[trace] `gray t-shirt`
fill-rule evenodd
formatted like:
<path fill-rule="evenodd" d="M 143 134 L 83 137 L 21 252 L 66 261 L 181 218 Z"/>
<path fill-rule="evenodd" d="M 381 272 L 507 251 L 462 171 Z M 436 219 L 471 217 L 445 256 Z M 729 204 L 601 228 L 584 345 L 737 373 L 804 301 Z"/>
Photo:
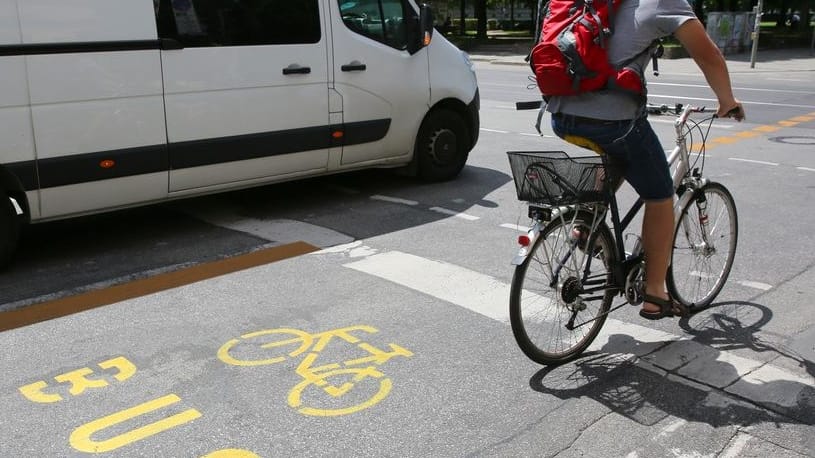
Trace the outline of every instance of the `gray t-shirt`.
<path fill-rule="evenodd" d="M 609 42 L 609 61 L 616 66 L 622 65 L 642 52 L 656 39 L 673 34 L 678 27 L 688 20 L 696 17 L 687 0 L 622 0 L 621 4 L 614 16 L 614 33 Z M 559 96 L 550 98 L 547 111 L 554 113 L 561 113 L 606 120 L 622 120 L 633 119 L 639 111 L 640 98 L 615 90 L 603 90 L 572 96 Z M 649 53 L 645 52 L 632 65 L 644 75 L 650 61 Z"/>

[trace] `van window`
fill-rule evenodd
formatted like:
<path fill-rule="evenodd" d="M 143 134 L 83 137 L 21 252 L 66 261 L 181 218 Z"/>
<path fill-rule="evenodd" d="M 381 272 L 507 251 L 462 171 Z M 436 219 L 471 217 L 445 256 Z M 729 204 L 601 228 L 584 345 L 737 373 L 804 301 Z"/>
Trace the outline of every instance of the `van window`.
<path fill-rule="evenodd" d="M 405 25 L 405 14 L 404 5 L 401 0 L 338 0 L 343 21 L 347 27 L 355 32 L 403 51 L 407 46 L 407 33 Z"/>
<path fill-rule="evenodd" d="M 154 0 L 159 38 L 172 38 L 189 47 L 204 46 L 232 46 L 315 43 L 321 40 L 321 32 L 318 0 Z"/>

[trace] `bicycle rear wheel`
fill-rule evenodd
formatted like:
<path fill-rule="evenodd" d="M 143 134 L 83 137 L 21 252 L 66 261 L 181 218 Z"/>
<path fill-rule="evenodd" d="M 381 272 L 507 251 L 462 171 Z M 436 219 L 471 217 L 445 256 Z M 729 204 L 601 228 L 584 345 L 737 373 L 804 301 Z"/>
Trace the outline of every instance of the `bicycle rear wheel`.
<path fill-rule="evenodd" d="M 573 212 L 557 218 L 546 226 L 535 241 L 526 260 L 516 267 L 511 286 L 510 301 L 510 320 L 514 336 L 521 350 L 533 361 L 546 365 L 561 364 L 577 357 L 589 346 L 599 332 L 605 320 L 613 298 L 613 291 L 608 288 L 612 278 L 611 267 L 615 262 L 614 242 L 608 227 L 601 222 L 592 236 L 577 238 L 573 237 L 573 229 L 589 231 L 594 217 L 588 212 Z M 585 269 L 588 262 L 590 272 L 585 276 Z M 594 241 L 591 248 L 586 247 L 593 237 Z M 567 324 L 571 321 L 573 325 L 570 330 Z"/>
<path fill-rule="evenodd" d="M 702 308 L 708 306 L 721 291 L 731 271 L 737 246 L 738 232 L 737 214 L 734 199 L 728 190 L 722 184 L 710 182 L 697 191 L 695 196 L 683 207 L 674 237 L 671 264 L 668 269 L 666 285 L 671 296 L 689 308 Z M 709 234 L 705 237 L 703 232 L 705 225 Z"/>

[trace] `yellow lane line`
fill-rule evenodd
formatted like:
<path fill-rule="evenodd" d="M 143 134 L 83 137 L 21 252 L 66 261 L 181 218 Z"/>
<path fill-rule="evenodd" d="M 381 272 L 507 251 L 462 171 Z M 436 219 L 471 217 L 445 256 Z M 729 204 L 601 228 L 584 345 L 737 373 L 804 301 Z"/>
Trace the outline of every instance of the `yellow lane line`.
<path fill-rule="evenodd" d="M 783 121 L 778 121 L 777 124 L 782 126 L 785 127 L 791 127 L 799 124 L 801 123 L 793 121 L 785 120 L 781 120 Z"/>
<path fill-rule="evenodd" d="M 760 134 L 756 132 L 752 131 L 741 131 L 743 132 L 734 133 L 733 136 L 743 138 L 751 138 L 755 137 L 760 136 Z"/>
<path fill-rule="evenodd" d="M 16 310 L 0 312 L 0 332 L 75 313 L 170 289 L 246 269 L 317 251 L 319 248 L 304 242 L 296 242 L 289 244 L 272 247 L 233 257 L 197 265 L 166 273 L 72 296 L 39 303 Z"/>

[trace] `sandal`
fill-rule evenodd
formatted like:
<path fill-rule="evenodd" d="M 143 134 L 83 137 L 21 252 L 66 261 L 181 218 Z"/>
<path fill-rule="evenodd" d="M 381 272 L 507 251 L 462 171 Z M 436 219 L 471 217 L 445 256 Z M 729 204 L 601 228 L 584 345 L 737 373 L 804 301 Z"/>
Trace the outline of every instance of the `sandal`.
<path fill-rule="evenodd" d="M 639 311 L 639 315 L 644 318 L 651 320 L 658 320 L 667 317 L 682 316 L 686 316 L 688 312 L 687 308 L 683 305 L 670 299 L 664 299 L 646 294 L 643 298 L 644 302 L 648 302 L 660 306 L 660 310 L 655 312 L 646 311 L 642 309 Z"/>

